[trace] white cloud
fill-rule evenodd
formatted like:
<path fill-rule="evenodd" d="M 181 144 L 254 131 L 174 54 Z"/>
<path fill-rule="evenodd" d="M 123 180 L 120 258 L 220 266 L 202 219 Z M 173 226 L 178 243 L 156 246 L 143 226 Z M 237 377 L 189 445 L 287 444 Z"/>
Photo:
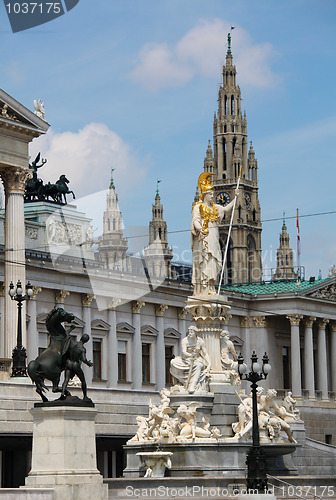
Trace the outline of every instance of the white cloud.
<path fill-rule="evenodd" d="M 169 45 L 165 43 L 159 44 L 146 44 L 140 51 L 137 64 L 131 74 L 131 78 L 149 90 L 156 90 L 163 87 L 178 86 L 184 85 L 190 81 L 198 74 L 203 76 L 212 77 L 217 75 L 223 63 L 227 49 L 227 34 L 230 29 L 230 24 L 218 19 L 214 19 L 210 21 L 203 20 L 185 34 L 177 43 Z M 272 70 L 270 64 L 276 53 L 271 44 L 253 44 L 249 35 L 243 28 L 238 28 L 234 31 L 233 42 L 234 63 L 239 67 L 239 80 L 240 84 L 258 87 L 272 87 L 279 81 L 279 77 Z"/>
<path fill-rule="evenodd" d="M 53 183 L 58 179 L 61 174 L 65 174 L 70 181 L 69 188 L 75 192 L 76 196 L 84 196 L 107 188 L 109 184 L 111 167 L 116 168 L 115 175 L 119 193 L 127 193 L 144 178 L 146 169 L 131 151 L 129 146 L 122 140 L 120 136 L 103 124 L 97 123 L 92 123 L 87 125 L 77 133 L 71 132 L 55 133 L 50 129 L 45 136 L 33 141 L 30 150 L 32 160 L 40 150 L 42 158 L 47 158 L 47 163 L 38 173 L 45 183 L 49 181 Z"/>

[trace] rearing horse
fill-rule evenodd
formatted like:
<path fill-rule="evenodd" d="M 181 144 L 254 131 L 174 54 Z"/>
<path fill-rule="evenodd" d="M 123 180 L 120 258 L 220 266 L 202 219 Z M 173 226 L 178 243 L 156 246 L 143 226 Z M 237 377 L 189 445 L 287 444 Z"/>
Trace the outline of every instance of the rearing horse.
<path fill-rule="evenodd" d="M 28 368 L 28 373 L 31 379 L 36 385 L 36 391 L 41 397 L 43 401 L 48 401 L 47 397 L 43 394 L 48 389 L 44 383 L 45 378 L 49 380 L 53 383 L 52 392 L 61 392 L 62 390 L 59 386 L 60 377 L 65 365 L 62 353 L 64 343 L 67 336 L 74 327 L 72 326 L 67 332 L 62 325 L 63 321 L 69 323 L 74 320 L 74 315 L 65 311 L 63 308 L 55 307 L 48 315 L 46 319 L 46 326 L 50 336 L 49 346 L 34 360 L 29 363 Z"/>

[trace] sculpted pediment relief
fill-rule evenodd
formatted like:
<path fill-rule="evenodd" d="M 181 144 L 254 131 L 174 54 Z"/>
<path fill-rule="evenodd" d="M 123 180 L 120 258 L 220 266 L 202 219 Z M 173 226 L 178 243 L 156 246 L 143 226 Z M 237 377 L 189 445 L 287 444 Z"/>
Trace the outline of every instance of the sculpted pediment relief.
<path fill-rule="evenodd" d="M 311 293 L 307 294 L 308 297 L 334 301 L 336 301 L 336 283 L 332 283 L 332 284 L 323 287 Z"/>

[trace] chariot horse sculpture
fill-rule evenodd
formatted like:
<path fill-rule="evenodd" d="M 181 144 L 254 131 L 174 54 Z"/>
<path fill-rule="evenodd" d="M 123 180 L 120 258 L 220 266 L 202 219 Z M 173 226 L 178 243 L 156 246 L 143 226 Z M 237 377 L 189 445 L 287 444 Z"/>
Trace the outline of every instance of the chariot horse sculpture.
<path fill-rule="evenodd" d="M 63 308 L 55 307 L 48 315 L 46 319 L 46 326 L 50 336 L 49 346 L 35 359 L 28 364 L 28 373 L 31 379 L 36 386 L 36 391 L 45 403 L 48 399 L 43 392 L 49 390 L 43 381 L 46 379 L 52 381 L 52 392 L 62 392 L 62 388 L 59 385 L 61 373 L 65 368 L 65 362 L 64 355 L 62 354 L 65 341 L 75 326 L 71 326 L 67 332 L 61 323 L 65 322 L 69 323 L 74 320 L 74 315 L 65 311 Z M 68 391 L 66 395 L 71 395 Z"/>

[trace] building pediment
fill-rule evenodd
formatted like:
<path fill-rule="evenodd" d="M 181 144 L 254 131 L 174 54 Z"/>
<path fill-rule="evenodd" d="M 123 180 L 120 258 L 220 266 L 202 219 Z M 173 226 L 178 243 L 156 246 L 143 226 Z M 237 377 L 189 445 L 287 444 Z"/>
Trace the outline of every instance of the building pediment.
<path fill-rule="evenodd" d="M 116 325 L 116 329 L 117 333 L 121 333 L 132 334 L 135 332 L 135 328 L 126 322 L 121 322 Z"/>
<path fill-rule="evenodd" d="M 108 323 L 101 319 L 96 319 L 91 322 L 91 328 L 97 330 L 105 331 L 109 331 L 110 327 L 110 326 Z"/>
<path fill-rule="evenodd" d="M 175 329 L 171 327 L 170 328 L 166 328 L 164 331 L 164 337 L 166 338 L 175 339 L 179 340 L 181 337 L 181 333 L 179 332 Z"/>
<path fill-rule="evenodd" d="M 233 336 L 230 336 L 230 340 L 234 343 L 235 346 L 242 347 L 244 343 L 244 341 L 239 337 L 235 335 L 231 335 Z"/>
<path fill-rule="evenodd" d="M 320 299 L 330 301 L 336 301 L 336 278 L 331 278 L 327 283 L 325 282 L 322 284 L 317 286 L 302 294 L 303 295 L 307 297 L 312 298 Z"/>
<path fill-rule="evenodd" d="M 145 325 L 141 327 L 141 333 L 142 335 L 146 335 L 157 336 L 159 332 L 157 332 L 159 331 L 150 325 Z"/>
<path fill-rule="evenodd" d="M 27 130 L 36 131 L 38 135 L 47 131 L 49 127 L 48 123 L 40 118 L 31 111 L 29 110 L 0 88 L 0 124 L 3 126 L 9 127 L 20 130 L 20 127 Z"/>

